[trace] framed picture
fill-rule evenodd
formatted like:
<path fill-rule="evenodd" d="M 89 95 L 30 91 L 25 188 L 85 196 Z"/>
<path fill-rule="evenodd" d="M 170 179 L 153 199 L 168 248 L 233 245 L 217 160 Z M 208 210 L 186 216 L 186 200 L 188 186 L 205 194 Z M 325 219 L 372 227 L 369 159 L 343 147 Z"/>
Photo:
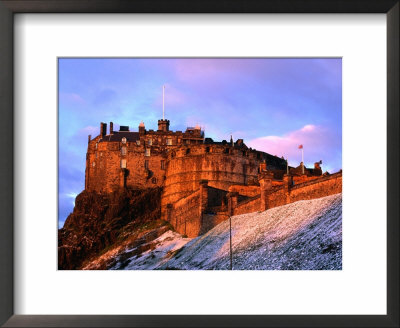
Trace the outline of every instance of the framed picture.
<path fill-rule="evenodd" d="M 243 3 L 182 3 L 98 1 L 77 4 L 66 1 L 1 1 L 1 52 L 2 87 L 1 234 L 0 322 L 6 326 L 202 326 L 398 326 L 398 232 L 399 104 L 398 87 L 399 1 L 354 1 L 344 4 L 336 1 Z M 295 265 L 282 257 L 297 251 L 298 242 L 285 242 L 284 252 L 272 235 L 268 217 L 256 224 L 250 213 L 276 210 L 304 199 L 318 212 L 338 213 L 331 223 L 339 228 L 323 232 L 317 224 L 309 237 L 291 230 L 293 241 L 307 238 L 306 254 Z M 94 202 L 100 206 L 110 191 L 132 201 L 137 197 L 143 213 L 118 212 L 119 224 L 132 215 L 144 218 L 100 234 L 115 221 L 106 211 L 117 212 L 108 204 L 96 214 L 93 208 L 86 211 L 85 198 L 101 196 Z M 135 231 L 156 231 L 151 248 L 136 254 L 137 240 L 125 237 Z M 258 234 L 265 225 L 265 241 L 239 243 L 252 228 L 242 223 L 251 219 Z M 161 226 L 147 225 L 153 202 L 157 203 L 157 188 L 162 187 L 160 199 Z M 342 128 L 343 134 L 343 258 L 342 253 L 342 213 L 337 194 L 342 191 Z M 282 224 L 292 228 L 296 222 L 313 216 L 296 215 Z M 256 252 L 270 255 L 261 266 L 251 258 Z M 205 160 L 194 179 L 188 176 L 200 157 Z M 223 237 L 221 248 L 212 247 L 216 228 Z M 88 221 L 93 220 L 99 233 L 89 234 Z M 150 191 L 148 196 L 133 193 L 138 186 Z M 228 169 L 221 173 L 219 162 L 231 161 Z M 78 239 L 80 228 L 92 242 Z M 320 233 L 329 243 L 316 242 Z M 311 149 L 322 156 L 310 159 Z M 91 254 L 91 244 L 102 246 Z M 120 103 L 112 101 L 117 90 Z M 204 260 L 193 260 L 194 252 Z M 83 15 L 87 13 L 103 13 L 107 15 Z M 210 13 L 236 13 L 215 16 Z M 281 211 L 280 218 L 290 215 Z"/>

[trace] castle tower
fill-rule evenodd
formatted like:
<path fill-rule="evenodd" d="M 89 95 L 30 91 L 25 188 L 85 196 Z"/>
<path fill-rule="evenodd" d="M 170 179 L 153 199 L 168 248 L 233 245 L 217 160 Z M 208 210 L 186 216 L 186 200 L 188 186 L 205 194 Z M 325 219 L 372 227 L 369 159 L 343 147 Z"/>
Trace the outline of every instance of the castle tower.
<path fill-rule="evenodd" d="M 158 131 L 162 131 L 165 132 L 169 131 L 169 129 L 170 121 L 166 119 L 160 119 L 162 120 L 158 120 Z"/>

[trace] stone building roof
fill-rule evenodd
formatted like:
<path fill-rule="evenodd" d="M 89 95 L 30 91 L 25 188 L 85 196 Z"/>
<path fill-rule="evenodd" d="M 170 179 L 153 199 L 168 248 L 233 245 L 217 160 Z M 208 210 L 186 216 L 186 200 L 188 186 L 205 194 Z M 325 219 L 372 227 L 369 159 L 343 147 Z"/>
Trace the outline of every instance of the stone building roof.
<path fill-rule="evenodd" d="M 100 141 L 101 142 L 120 142 L 124 136 L 127 140 L 127 142 L 135 142 L 135 141 L 140 139 L 139 134 L 139 132 L 121 131 L 114 131 L 112 135 L 107 135 L 103 137 Z"/>

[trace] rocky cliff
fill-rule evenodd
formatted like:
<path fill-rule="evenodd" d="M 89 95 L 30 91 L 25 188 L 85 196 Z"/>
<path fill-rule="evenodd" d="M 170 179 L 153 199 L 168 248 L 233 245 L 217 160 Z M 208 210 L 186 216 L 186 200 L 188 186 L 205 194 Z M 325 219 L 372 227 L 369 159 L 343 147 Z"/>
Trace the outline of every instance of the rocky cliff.
<path fill-rule="evenodd" d="M 58 269 L 79 269 L 92 258 L 104 252 L 113 245 L 121 242 L 133 236 L 140 237 L 139 231 L 148 228 L 156 231 L 154 237 L 158 237 L 157 229 L 166 225 L 160 221 L 160 210 L 161 188 L 140 190 L 124 189 L 107 194 L 84 191 L 76 197 L 74 210 L 68 217 L 63 228 L 58 231 Z M 162 228 L 159 233 L 166 232 Z"/>

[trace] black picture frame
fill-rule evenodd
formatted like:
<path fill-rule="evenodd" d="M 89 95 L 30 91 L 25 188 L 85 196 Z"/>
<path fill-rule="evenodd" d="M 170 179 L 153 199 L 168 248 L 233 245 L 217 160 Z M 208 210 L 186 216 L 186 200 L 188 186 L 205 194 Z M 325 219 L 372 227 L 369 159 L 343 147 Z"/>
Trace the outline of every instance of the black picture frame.
<path fill-rule="evenodd" d="M 269 1 L 251 0 L 205 0 L 199 1 L 177 0 L 94 0 L 90 1 L 64 0 L 57 1 L 51 0 L 0 0 L 0 148 L 2 152 L 0 157 L 0 324 L 6 327 L 151 327 L 166 326 L 183 327 L 214 326 L 252 327 L 399 327 L 399 158 L 399 27 L 399 0 L 273 0 Z M 385 13 L 387 17 L 387 315 L 295 315 L 291 316 L 271 315 L 237 316 L 219 315 L 207 316 L 169 315 L 119 315 L 115 316 L 63 315 L 14 315 L 13 244 L 13 214 L 14 200 L 13 175 L 19 173 L 14 171 L 13 156 L 14 152 L 13 141 L 13 21 L 15 13 Z"/>

